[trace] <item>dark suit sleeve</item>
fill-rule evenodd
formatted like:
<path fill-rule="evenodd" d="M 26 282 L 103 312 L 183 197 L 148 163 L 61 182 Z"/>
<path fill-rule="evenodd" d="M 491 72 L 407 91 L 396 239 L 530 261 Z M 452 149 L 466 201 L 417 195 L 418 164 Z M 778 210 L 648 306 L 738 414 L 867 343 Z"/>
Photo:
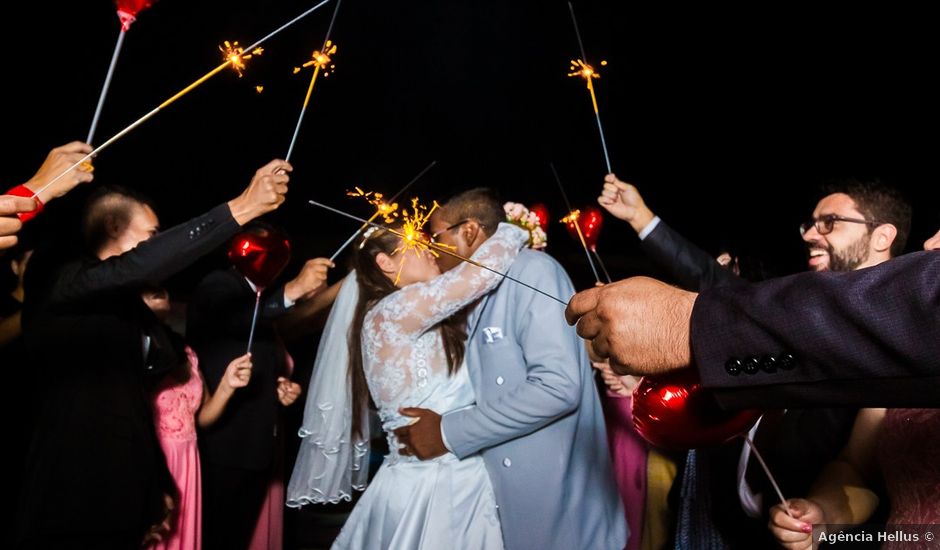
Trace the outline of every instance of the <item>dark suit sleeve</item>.
<path fill-rule="evenodd" d="M 723 267 L 707 253 L 660 220 L 656 227 L 641 241 L 641 248 L 657 265 L 663 269 L 683 288 L 694 291 L 699 291 L 717 286 L 740 284 L 745 282 L 731 271 Z"/>
<path fill-rule="evenodd" d="M 239 226 L 232 216 L 228 204 L 222 204 L 203 215 L 169 229 L 143 242 L 127 253 L 90 264 L 76 263 L 64 269 L 52 292 L 51 303 L 63 303 L 83 299 L 98 293 L 123 288 L 135 287 L 148 283 L 158 283 L 187 267 L 200 257 L 222 244 L 236 233 Z"/>
<path fill-rule="evenodd" d="M 919 252 L 885 262 L 879 266 L 846 273 L 806 273 L 746 286 L 710 289 L 699 295 L 691 315 L 691 336 L 694 358 L 705 386 L 730 390 L 719 394 L 719 402 L 736 407 L 770 404 L 763 398 L 774 399 L 774 404 L 856 404 L 870 406 L 914 406 L 929 402 L 940 405 L 940 252 Z M 735 387 L 748 390 L 734 392 Z"/>

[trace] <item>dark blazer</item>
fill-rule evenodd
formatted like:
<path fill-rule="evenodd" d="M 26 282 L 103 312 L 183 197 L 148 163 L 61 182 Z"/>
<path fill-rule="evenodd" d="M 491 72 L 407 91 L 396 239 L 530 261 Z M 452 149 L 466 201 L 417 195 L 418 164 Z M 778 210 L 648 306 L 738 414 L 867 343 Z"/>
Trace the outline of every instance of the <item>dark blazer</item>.
<path fill-rule="evenodd" d="M 263 306 L 260 312 L 252 347 L 252 374 L 248 386 L 237 390 L 218 421 L 200 434 L 201 459 L 207 463 L 258 470 L 268 468 L 272 460 L 279 405 L 276 392 L 277 378 L 286 374 L 283 348 L 277 339 L 271 320 L 285 313 L 283 286 L 262 294 Z M 209 387 L 214 393 L 230 361 L 246 352 L 256 293 L 234 268 L 209 273 L 197 286 L 188 309 L 187 339 L 199 358 L 199 365 Z"/>
<path fill-rule="evenodd" d="M 226 204 L 158 235 L 125 254 L 102 261 L 90 257 L 52 269 L 27 272 L 24 329 L 31 365 L 39 379 L 34 389 L 22 388 L 44 398 L 26 469 L 19 521 L 20 540 L 28 547 L 48 538 L 70 537 L 77 543 L 88 544 L 101 534 L 123 533 L 140 541 L 148 527 L 162 518 L 163 492 L 176 492 L 155 434 L 149 389 L 153 377 L 185 360 L 185 354 L 141 300 L 140 291 L 145 284 L 161 282 L 230 238 L 239 229 Z M 146 356 L 144 343 L 147 336 L 150 342 Z"/>
<path fill-rule="evenodd" d="M 930 251 L 909 254 L 870 268 L 846 273 L 806 273 L 733 289 L 715 288 L 700 293 L 691 316 L 691 338 L 693 352 L 704 386 L 724 390 L 716 393 L 722 405 L 733 407 L 791 407 L 841 404 L 880 407 L 940 407 L 940 252 Z"/>

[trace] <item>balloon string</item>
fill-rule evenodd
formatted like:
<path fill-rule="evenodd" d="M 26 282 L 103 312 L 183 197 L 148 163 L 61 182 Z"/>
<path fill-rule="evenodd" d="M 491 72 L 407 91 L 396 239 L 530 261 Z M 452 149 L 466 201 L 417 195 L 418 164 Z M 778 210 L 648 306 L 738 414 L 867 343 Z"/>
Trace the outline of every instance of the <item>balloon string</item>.
<path fill-rule="evenodd" d="M 262 289 L 259 287 L 256 292 L 256 300 L 255 302 L 248 342 L 246 353 L 250 353 L 251 351 L 256 327 L 259 310 L 260 300 Z"/>

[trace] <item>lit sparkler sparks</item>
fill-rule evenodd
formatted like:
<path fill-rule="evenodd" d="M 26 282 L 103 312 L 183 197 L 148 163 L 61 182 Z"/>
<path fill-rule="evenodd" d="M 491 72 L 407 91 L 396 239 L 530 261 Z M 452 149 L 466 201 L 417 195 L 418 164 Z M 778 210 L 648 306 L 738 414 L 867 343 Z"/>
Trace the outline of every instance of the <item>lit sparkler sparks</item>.
<path fill-rule="evenodd" d="M 225 40 L 223 44 L 218 47 L 223 52 L 223 56 L 227 63 L 231 65 L 234 70 L 238 73 L 239 78 L 241 78 L 246 67 L 244 61 L 250 59 L 254 56 L 259 56 L 264 52 L 263 48 L 257 47 L 248 54 L 244 54 L 244 49 L 240 47 L 238 41 L 230 42 Z"/>
<path fill-rule="evenodd" d="M 599 113 L 598 105 L 593 84 L 594 79 L 600 78 L 599 74 L 586 60 L 587 58 L 581 38 L 580 32 L 575 15 L 573 5 L 568 1 L 569 9 L 581 53 L 581 58 L 576 60 L 572 60 L 570 70 L 572 71 L 567 76 L 584 78 L 590 95 L 603 150 L 608 173 L 612 172 L 608 151 Z M 601 66 L 606 66 L 606 61 L 601 61 Z"/>
<path fill-rule="evenodd" d="M 360 197 L 364 198 L 371 204 L 376 207 L 376 211 L 368 221 L 373 222 L 377 217 L 382 216 L 386 223 L 392 223 L 398 215 L 397 211 L 399 206 L 397 202 L 388 203 L 383 200 L 384 194 L 370 191 L 365 191 L 358 187 L 354 187 L 355 191 L 346 192 L 349 197 Z"/>
<path fill-rule="evenodd" d="M 579 239 L 584 250 L 587 255 L 588 261 L 597 282 L 600 283 L 601 281 L 590 254 L 588 246 L 580 227 L 578 221 L 580 217 L 581 213 L 579 209 L 575 209 L 559 221 L 566 224 L 575 229 L 579 237 Z"/>

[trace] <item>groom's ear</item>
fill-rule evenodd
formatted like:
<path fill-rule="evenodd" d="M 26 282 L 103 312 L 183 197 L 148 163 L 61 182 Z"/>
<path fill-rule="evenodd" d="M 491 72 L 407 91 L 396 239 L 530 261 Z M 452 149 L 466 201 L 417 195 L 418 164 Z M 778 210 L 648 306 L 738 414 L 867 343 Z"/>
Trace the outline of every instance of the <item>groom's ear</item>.
<path fill-rule="evenodd" d="M 483 228 L 477 220 L 472 219 L 463 225 L 461 233 L 468 248 L 473 252 L 486 240 L 487 236 L 483 231 Z"/>

